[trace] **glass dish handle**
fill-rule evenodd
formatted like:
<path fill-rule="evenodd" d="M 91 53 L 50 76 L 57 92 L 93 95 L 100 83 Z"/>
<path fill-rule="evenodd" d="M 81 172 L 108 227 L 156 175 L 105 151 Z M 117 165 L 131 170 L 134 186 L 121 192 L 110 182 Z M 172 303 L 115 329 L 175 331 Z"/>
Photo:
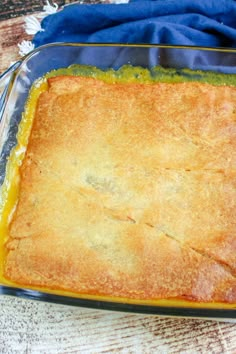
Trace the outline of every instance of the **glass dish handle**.
<path fill-rule="evenodd" d="M 13 75 L 17 70 L 21 63 L 21 61 L 18 61 L 8 68 L 4 73 L 0 75 L 0 123 L 1 121 L 4 109 L 6 102 L 6 100 L 12 81 L 11 79 Z"/>

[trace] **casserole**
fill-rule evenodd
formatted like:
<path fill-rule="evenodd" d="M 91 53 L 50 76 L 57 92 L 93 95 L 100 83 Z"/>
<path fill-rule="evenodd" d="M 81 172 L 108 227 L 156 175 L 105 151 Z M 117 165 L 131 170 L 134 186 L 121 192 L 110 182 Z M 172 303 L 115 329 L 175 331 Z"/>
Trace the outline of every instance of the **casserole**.
<path fill-rule="evenodd" d="M 192 72 L 182 71 L 183 74 L 190 77 L 194 75 L 201 81 L 201 74 L 207 80 L 207 76 L 212 75 L 208 73 L 203 74 L 195 70 L 205 70 L 208 69 L 228 73 L 227 78 L 232 86 L 235 82 L 233 60 L 231 61 L 229 56 L 232 55 L 232 51 L 222 50 L 216 51 L 217 55 L 213 56 L 214 50 L 208 49 L 155 46 L 141 46 L 89 45 L 85 46 L 81 45 L 61 45 L 46 46 L 32 53 L 27 59 L 27 65 L 23 71 L 18 72 L 15 81 L 12 81 L 13 85 L 10 95 L 7 100 L 7 106 L 3 113 L 2 128 L 4 134 L 2 140 L 2 158 L 3 176 L 6 171 L 6 160 L 16 139 L 17 123 L 21 122 L 21 117 L 29 91 L 32 82 L 28 78 L 29 73 L 33 73 L 32 81 L 41 77 L 50 70 L 67 67 L 71 64 L 79 64 L 94 65 L 99 68 L 104 69 L 112 68 L 116 70 L 125 64 L 129 64 L 133 66 L 140 66 L 151 69 L 152 67 L 160 64 L 166 67 L 174 68 L 178 71 L 187 66 L 195 71 L 194 74 Z M 94 304 L 98 303 L 106 306 L 117 305 L 117 309 L 131 308 L 135 307 L 136 311 L 151 311 L 158 314 L 164 313 L 169 314 L 172 309 L 174 314 L 177 311 L 184 315 L 181 311 L 185 307 L 194 311 L 201 315 L 201 311 L 211 311 L 213 307 L 217 312 L 225 310 L 228 313 L 233 313 L 233 308 L 234 304 L 229 305 L 216 303 L 206 304 L 172 300 L 166 300 L 152 301 L 146 300 L 137 302 L 129 300 L 124 297 L 119 299 L 115 298 L 97 297 L 82 295 L 73 297 L 73 294 L 61 293 L 57 291 L 47 291 L 50 293 L 48 300 L 54 299 L 63 301 L 65 295 L 71 295 L 65 299 L 77 302 L 90 300 Z M 16 158 L 24 155 L 24 141 L 19 142 L 19 137 Z M 37 67 L 35 71 L 32 70 L 34 59 L 37 63 Z M 58 51 L 63 49 L 64 55 L 62 60 Z M 13 94 L 18 95 L 20 91 L 20 96 L 13 102 Z M 100 58 L 105 56 L 105 60 L 101 63 L 97 62 Z M 9 291 L 9 288 L 3 286 L 4 291 Z M 18 134 L 22 140 L 25 140 L 24 136 Z M 27 293 L 35 294 L 35 292 L 28 290 Z M 26 62 L 24 61 L 20 68 L 25 66 Z M 15 285 L 7 282 L 3 285 Z M 24 96 L 23 103 L 19 98 Z M 15 141 L 11 141 L 11 133 Z M 19 128 L 24 122 L 24 117 Z M 49 52 L 53 49 L 53 55 Z M 7 171 L 8 175 L 13 171 Z M 5 182 L 4 187 L 9 186 Z M 12 194 L 15 189 L 11 189 Z M 222 60 L 224 54 L 225 60 Z M 206 64 L 210 59 L 210 63 Z M 4 196 L 4 188 L 2 194 Z M 51 60 L 48 60 L 50 55 Z"/>

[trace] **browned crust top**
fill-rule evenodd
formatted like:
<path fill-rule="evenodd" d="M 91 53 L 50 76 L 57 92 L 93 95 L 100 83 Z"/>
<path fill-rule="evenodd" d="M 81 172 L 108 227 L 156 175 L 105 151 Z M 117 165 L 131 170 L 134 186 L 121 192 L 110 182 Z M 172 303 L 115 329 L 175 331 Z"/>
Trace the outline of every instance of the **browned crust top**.
<path fill-rule="evenodd" d="M 236 302 L 236 132 L 236 89 L 232 87 L 218 87 L 204 83 L 109 84 L 90 78 L 60 76 L 49 80 L 49 90 L 40 96 L 25 159 L 20 169 L 21 178 L 19 201 L 10 226 L 10 239 L 7 244 L 8 250 L 4 275 L 18 283 L 73 291 L 79 293 L 127 297 L 137 299 L 182 298 L 198 301 L 220 301 L 232 303 Z"/>

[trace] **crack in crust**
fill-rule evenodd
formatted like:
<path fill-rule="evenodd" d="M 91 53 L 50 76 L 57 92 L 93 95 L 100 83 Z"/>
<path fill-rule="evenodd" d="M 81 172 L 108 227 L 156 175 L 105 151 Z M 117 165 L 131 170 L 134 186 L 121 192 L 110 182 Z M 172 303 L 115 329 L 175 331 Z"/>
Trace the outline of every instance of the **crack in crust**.
<path fill-rule="evenodd" d="M 235 269 L 233 269 L 227 264 L 206 253 L 203 251 L 197 249 L 193 247 L 192 247 L 186 243 L 181 243 L 180 239 L 175 236 L 165 233 L 165 236 L 170 238 L 181 244 L 182 247 L 188 247 L 188 248 L 202 256 L 207 258 L 217 263 L 221 266 L 223 266 L 225 270 L 231 274 L 235 279 L 236 277 L 236 273 Z"/>

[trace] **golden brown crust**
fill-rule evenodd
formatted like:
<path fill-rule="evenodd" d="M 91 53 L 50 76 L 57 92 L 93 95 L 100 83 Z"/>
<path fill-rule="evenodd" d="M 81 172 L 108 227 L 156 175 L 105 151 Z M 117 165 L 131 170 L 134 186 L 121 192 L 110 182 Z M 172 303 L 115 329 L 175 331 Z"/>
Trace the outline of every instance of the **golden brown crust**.
<path fill-rule="evenodd" d="M 5 274 L 8 278 L 25 285 L 34 285 L 89 294 L 118 296 L 141 299 L 152 299 L 176 297 L 200 301 L 220 301 L 232 303 L 236 302 L 236 138 L 235 112 L 236 90 L 232 87 L 217 87 L 202 83 L 156 84 L 108 84 L 91 78 L 71 77 L 57 77 L 49 80 L 49 90 L 40 96 L 26 156 L 20 170 L 21 180 L 19 201 L 10 228 Z"/>

